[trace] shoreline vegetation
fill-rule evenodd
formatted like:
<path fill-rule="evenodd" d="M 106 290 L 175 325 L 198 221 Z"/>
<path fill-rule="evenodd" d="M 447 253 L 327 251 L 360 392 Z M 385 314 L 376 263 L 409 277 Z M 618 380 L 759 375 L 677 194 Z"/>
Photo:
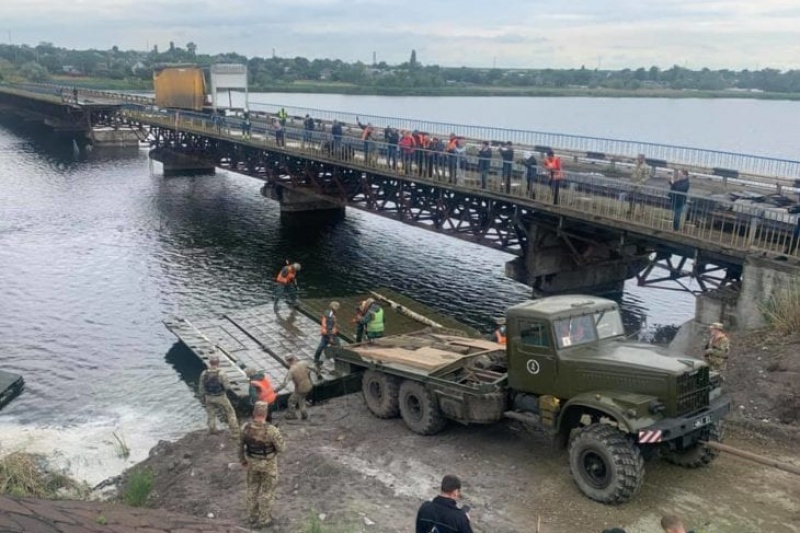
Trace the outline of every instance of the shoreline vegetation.
<path fill-rule="evenodd" d="M 594 68 L 538 68 L 534 66 L 522 68 L 453 67 L 422 63 L 412 49 L 408 60 L 399 64 L 348 62 L 337 59 L 310 59 L 303 57 L 249 57 L 233 52 L 218 54 L 201 53 L 192 41 L 181 47 L 170 41 L 166 51 L 154 46 L 149 50 L 122 50 L 117 45 L 105 50 L 77 50 L 60 47 L 48 42 L 41 42 L 35 46 L 0 43 L 0 82 L 53 82 L 89 88 L 113 90 L 152 91 L 153 70 L 167 66 L 195 66 L 206 68 L 213 64 L 228 63 L 247 65 L 250 92 L 278 92 L 324 94 L 437 97 L 442 96 L 541 97 L 724 98 L 775 100 L 800 100 L 800 70 L 783 71 L 769 68 L 757 70 L 703 69 L 693 70 L 676 65 L 664 70 L 656 66 L 614 70 Z"/>
<path fill-rule="evenodd" d="M 747 99 L 800 101 L 800 93 L 779 93 L 718 90 L 670 89 L 623 89 L 576 87 L 568 88 L 546 87 L 504 87 L 480 85 L 468 86 L 424 87 L 399 87 L 367 86 L 348 83 L 333 82 L 299 81 L 291 83 L 260 85 L 250 85 L 249 92 L 258 93 L 332 94 L 362 96 L 421 97 L 578 97 L 601 98 L 640 98 Z M 85 78 L 61 76 L 53 76 L 49 81 L 53 83 L 101 90 L 120 91 L 153 91 L 152 82 L 136 79 L 116 79 L 89 77 Z M 10 82 L 25 80 L 19 79 Z"/>

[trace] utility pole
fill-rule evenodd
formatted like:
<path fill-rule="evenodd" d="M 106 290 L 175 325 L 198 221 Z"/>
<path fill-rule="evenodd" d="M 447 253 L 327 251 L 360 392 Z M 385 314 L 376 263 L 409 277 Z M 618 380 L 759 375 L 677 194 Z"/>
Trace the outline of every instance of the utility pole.
<path fill-rule="evenodd" d="M 373 66 L 375 66 L 377 65 L 377 60 L 376 51 L 373 51 L 373 62 L 372 60 Z"/>

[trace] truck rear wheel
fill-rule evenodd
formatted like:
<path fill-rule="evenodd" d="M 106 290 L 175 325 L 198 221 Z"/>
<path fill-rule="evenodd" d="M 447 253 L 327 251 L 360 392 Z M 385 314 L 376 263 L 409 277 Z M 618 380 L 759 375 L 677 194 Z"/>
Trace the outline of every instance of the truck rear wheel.
<path fill-rule="evenodd" d="M 414 432 L 424 435 L 432 435 L 441 431 L 447 425 L 447 420 L 439 409 L 437 401 L 433 393 L 425 388 L 421 383 L 407 380 L 400 385 L 399 396 L 399 405 L 402 418 L 407 426 Z"/>
<path fill-rule="evenodd" d="M 676 465 L 687 468 L 697 468 L 709 465 L 719 454 L 719 451 L 706 446 L 700 443 L 697 443 L 692 446 L 683 450 L 670 450 L 662 453 L 665 460 Z M 711 441 L 721 442 L 723 437 L 723 428 L 721 422 L 709 426 L 704 440 Z"/>
<path fill-rule="evenodd" d="M 644 477 L 644 461 L 638 448 L 626 435 L 617 428 L 607 424 L 592 424 L 581 429 L 572 439 L 569 446 L 569 458 L 571 475 L 582 492 L 592 499 L 604 503 L 624 503 L 637 493 L 641 487 Z"/>
<path fill-rule="evenodd" d="M 362 390 L 368 409 L 376 416 L 380 418 L 391 418 L 396 417 L 400 414 L 399 405 L 399 379 L 382 372 L 374 370 L 366 370 L 362 378 Z"/>

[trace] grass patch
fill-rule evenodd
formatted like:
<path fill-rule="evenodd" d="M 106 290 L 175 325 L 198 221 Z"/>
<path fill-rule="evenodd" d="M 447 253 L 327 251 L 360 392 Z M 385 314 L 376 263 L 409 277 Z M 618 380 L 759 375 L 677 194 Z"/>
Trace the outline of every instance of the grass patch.
<path fill-rule="evenodd" d="M 317 513 L 312 513 L 302 533 L 355 533 L 360 529 L 349 526 L 345 526 L 337 524 L 324 524 Z"/>
<path fill-rule="evenodd" d="M 17 497 L 31 497 L 47 499 L 56 499 L 64 493 L 61 489 L 66 489 L 71 497 L 85 497 L 89 491 L 88 487 L 78 483 L 65 474 L 58 472 L 54 472 L 50 469 L 46 459 L 42 456 L 19 452 L 14 452 L 0 459 L 0 493 L 8 494 Z"/>
<path fill-rule="evenodd" d="M 127 479 L 125 491 L 123 499 L 126 504 L 133 507 L 141 507 L 145 505 L 153 489 L 154 477 L 151 469 L 141 468 L 131 471 Z"/>
<path fill-rule="evenodd" d="M 117 455 L 122 458 L 127 459 L 130 455 L 130 449 L 120 432 L 118 435 L 115 430 L 112 434 L 116 442 Z"/>
<path fill-rule="evenodd" d="M 762 312 L 770 329 L 782 334 L 787 335 L 800 330 L 800 278 L 793 278 L 787 285 L 779 290 L 774 291 L 770 297 L 761 307 Z"/>

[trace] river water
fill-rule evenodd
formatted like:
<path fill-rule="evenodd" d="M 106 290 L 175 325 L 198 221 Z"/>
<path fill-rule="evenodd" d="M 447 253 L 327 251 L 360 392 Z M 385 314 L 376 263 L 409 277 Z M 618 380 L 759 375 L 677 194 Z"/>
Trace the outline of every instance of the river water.
<path fill-rule="evenodd" d="M 27 390 L 0 413 L 0 454 L 19 449 L 53 454 L 76 475 L 94 484 L 144 456 L 153 444 L 204 426 L 205 416 L 194 392 L 200 368 L 160 322 L 170 316 L 206 316 L 270 301 L 272 276 L 286 258 L 302 262 L 301 291 L 305 297 L 332 297 L 386 285 L 484 330 L 505 306 L 527 298 L 528 288 L 504 278 L 504 264 L 511 256 L 356 211 L 349 211 L 344 222 L 311 227 L 281 226 L 277 204 L 260 196 L 258 180 L 222 171 L 213 176 L 162 178 L 159 165 L 150 166 L 145 151 L 100 151 L 77 157 L 70 146 L 32 135 L 5 122 L 0 128 L 0 368 L 25 375 Z M 250 100 L 385 115 L 418 116 L 442 121 L 648 140 L 734 150 L 752 146 L 752 151 L 797 158 L 797 139 L 792 126 L 800 122 L 800 103 L 733 100 L 391 98 L 290 94 L 284 95 L 252 95 Z M 622 299 L 627 329 L 649 335 L 661 326 L 678 325 L 693 316 L 694 297 L 684 293 L 640 288 L 629 282 Z M 127 460 L 116 455 L 115 432 L 132 448 Z"/>

